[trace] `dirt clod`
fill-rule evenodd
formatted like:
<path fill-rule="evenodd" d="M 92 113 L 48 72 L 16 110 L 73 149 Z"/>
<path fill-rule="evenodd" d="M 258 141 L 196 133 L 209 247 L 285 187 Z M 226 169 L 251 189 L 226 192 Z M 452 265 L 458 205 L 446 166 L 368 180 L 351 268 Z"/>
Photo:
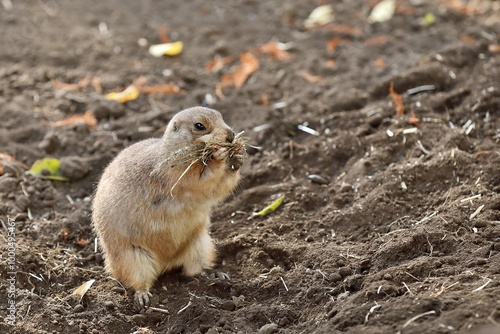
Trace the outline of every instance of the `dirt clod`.
<path fill-rule="evenodd" d="M 270 334 L 277 333 L 278 331 L 278 325 L 274 323 L 270 323 L 272 324 L 267 324 L 263 326 L 259 329 L 258 334 Z"/>

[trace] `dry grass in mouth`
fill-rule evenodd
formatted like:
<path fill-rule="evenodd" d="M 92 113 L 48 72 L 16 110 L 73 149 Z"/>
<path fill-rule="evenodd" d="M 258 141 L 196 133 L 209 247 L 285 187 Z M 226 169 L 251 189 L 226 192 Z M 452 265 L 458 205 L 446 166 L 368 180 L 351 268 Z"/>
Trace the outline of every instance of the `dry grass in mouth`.
<path fill-rule="evenodd" d="M 222 149 L 226 150 L 227 157 L 229 158 L 235 155 L 246 155 L 246 150 L 245 148 L 248 143 L 250 138 L 243 136 L 244 131 L 236 134 L 232 143 L 221 143 L 217 142 L 199 143 L 180 149 L 172 153 L 167 160 L 171 167 L 182 165 L 190 163 L 172 187 L 170 191 L 171 196 L 173 197 L 173 190 L 194 164 L 200 161 L 205 167 L 208 163 L 214 153 Z"/>
<path fill-rule="evenodd" d="M 227 150 L 227 156 L 231 157 L 236 154 L 246 154 L 245 146 L 248 145 L 249 138 L 243 136 L 243 131 L 235 135 L 235 140 L 231 143 L 221 143 L 217 142 L 199 143 L 194 144 L 175 151 L 167 158 L 166 162 L 170 164 L 171 168 L 189 163 L 193 164 L 199 161 L 206 165 L 211 158 L 213 154 L 223 148 Z"/>

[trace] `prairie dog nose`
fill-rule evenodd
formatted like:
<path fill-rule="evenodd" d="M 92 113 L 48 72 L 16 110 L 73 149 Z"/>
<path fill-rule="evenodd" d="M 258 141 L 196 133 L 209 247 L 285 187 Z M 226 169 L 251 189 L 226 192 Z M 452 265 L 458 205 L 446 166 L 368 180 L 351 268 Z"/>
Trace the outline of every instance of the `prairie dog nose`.
<path fill-rule="evenodd" d="M 230 130 L 232 129 L 227 129 L 226 134 L 226 142 L 231 143 L 234 141 L 235 135 L 234 131 Z"/>

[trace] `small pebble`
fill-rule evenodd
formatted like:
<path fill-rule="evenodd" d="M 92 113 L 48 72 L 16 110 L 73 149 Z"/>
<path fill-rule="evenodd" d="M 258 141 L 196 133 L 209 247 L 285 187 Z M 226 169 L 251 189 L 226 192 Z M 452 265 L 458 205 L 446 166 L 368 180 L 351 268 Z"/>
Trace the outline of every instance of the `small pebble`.
<path fill-rule="evenodd" d="M 341 281 L 342 280 L 342 276 L 340 274 L 336 273 L 332 273 L 329 277 L 329 280 L 334 283 L 337 282 Z"/>
<path fill-rule="evenodd" d="M 348 267 L 341 267 L 338 272 L 341 277 L 343 278 L 348 276 L 352 274 L 352 269 Z"/>
<path fill-rule="evenodd" d="M 487 226 L 488 225 L 487 221 L 483 220 L 477 220 L 475 221 L 473 226 L 477 228 L 482 228 Z"/>
<path fill-rule="evenodd" d="M 219 328 L 221 327 L 214 327 L 216 328 L 211 328 L 205 333 L 208 334 L 218 334 L 220 333 Z"/>
<path fill-rule="evenodd" d="M 89 173 L 91 168 L 91 164 L 89 160 L 76 156 L 71 156 L 67 157 L 60 158 L 60 169 L 63 176 L 67 177 L 72 180 L 78 180 L 83 178 Z"/>
<path fill-rule="evenodd" d="M 40 143 L 39 142 L 38 147 L 46 153 L 50 153 L 54 152 L 59 144 L 59 140 L 56 134 L 52 131 L 47 133 Z"/>
<path fill-rule="evenodd" d="M 9 177 L 4 177 L 0 179 L 0 189 L 2 189 L 2 192 L 9 193 L 13 192 L 17 187 L 18 183 L 17 179 Z"/>
<path fill-rule="evenodd" d="M 348 291 L 346 291 L 338 295 L 337 299 L 339 300 L 346 299 L 350 294 L 350 292 Z"/>
<path fill-rule="evenodd" d="M 352 185 L 351 185 L 347 183 L 342 183 L 340 190 L 340 192 L 348 192 L 352 190 Z"/>
<path fill-rule="evenodd" d="M 18 214 L 14 217 L 15 222 L 16 221 L 26 221 L 27 217 L 27 215 L 23 213 L 20 213 Z"/>
<path fill-rule="evenodd" d="M 119 287 L 114 287 L 110 290 L 116 293 L 122 294 L 125 290 L 123 288 Z"/>
<path fill-rule="evenodd" d="M 327 319 L 328 317 L 329 319 L 334 317 L 338 312 L 339 311 L 335 308 L 334 308 L 330 310 L 327 315 Z"/>
<path fill-rule="evenodd" d="M 274 323 L 270 323 L 272 324 L 267 324 L 263 326 L 259 329 L 258 334 L 268 334 L 277 333 L 278 331 L 278 325 Z"/>
<path fill-rule="evenodd" d="M 109 309 L 113 309 L 115 306 L 113 302 L 111 301 L 105 301 L 104 304 L 105 307 Z"/>
<path fill-rule="evenodd" d="M 21 212 L 25 212 L 30 205 L 31 201 L 26 196 L 22 195 L 16 197 L 16 205 L 19 209 Z"/>
<path fill-rule="evenodd" d="M 269 272 L 270 275 L 279 274 L 279 273 L 283 273 L 283 268 L 280 267 L 280 266 L 276 266 L 272 268 L 271 268 Z"/>
<path fill-rule="evenodd" d="M 143 314 L 136 314 L 131 317 L 134 322 L 139 326 L 144 326 L 147 324 L 148 320 L 147 316 Z"/>
<path fill-rule="evenodd" d="M 286 317 L 284 317 L 279 320 L 279 324 L 282 328 L 283 327 L 287 326 L 290 322 L 290 320 Z"/>
<path fill-rule="evenodd" d="M 330 181 L 322 176 L 317 174 L 310 174 L 309 176 L 308 174 L 308 179 L 313 183 L 324 185 L 329 183 Z"/>
<path fill-rule="evenodd" d="M 77 313 L 83 312 L 85 309 L 83 305 L 79 304 L 78 304 L 74 307 L 74 311 Z"/>
<path fill-rule="evenodd" d="M 233 311 L 237 308 L 236 307 L 235 303 L 231 300 L 227 300 L 222 303 L 221 308 L 228 311 Z"/>

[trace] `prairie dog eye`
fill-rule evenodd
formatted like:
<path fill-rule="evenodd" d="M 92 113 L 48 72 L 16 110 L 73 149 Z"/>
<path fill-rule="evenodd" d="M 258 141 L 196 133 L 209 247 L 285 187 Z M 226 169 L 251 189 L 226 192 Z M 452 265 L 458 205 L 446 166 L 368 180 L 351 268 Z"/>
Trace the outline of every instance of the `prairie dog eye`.
<path fill-rule="evenodd" d="M 200 131 L 206 130 L 206 127 L 204 126 L 205 125 L 199 122 L 195 123 L 194 126 L 195 130 Z"/>

